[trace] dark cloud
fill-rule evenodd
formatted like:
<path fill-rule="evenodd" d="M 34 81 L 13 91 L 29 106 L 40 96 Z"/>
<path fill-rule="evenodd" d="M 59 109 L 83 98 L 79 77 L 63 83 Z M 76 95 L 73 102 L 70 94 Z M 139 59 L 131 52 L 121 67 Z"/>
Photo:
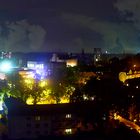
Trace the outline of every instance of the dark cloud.
<path fill-rule="evenodd" d="M 121 14 L 125 16 L 127 20 L 130 20 L 134 22 L 134 26 L 136 26 L 139 30 L 140 28 L 140 1 L 138 0 L 118 0 L 117 3 L 116 2 L 114 6 L 121 12 Z M 130 14 L 128 16 L 128 13 L 132 13 Z"/>
<path fill-rule="evenodd" d="M 136 28 L 132 23 L 120 23 L 105 21 L 106 20 L 101 21 L 96 19 L 92 17 L 82 16 L 84 15 L 79 15 L 63 14 L 62 17 L 67 23 L 72 24 L 78 25 L 83 27 L 84 28 L 89 29 L 93 32 L 96 32 L 102 35 L 103 43 L 104 41 L 104 46 L 101 47 L 105 49 L 103 50 L 108 50 L 111 52 L 121 53 L 125 51 L 126 52 L 137 52 L 140 44 L 140 42 L 137 41 L 138 35 L 139 37 L 139 32 Z M 119 39 L 119 43 L 118 41 Z M 118 48 L 119 46 L 119 50 Z"/>
<path fill-rule="evenodd" d="M 38 25 L 33 25 L 28 22 L 25 20 L 20 20 L 22 21 L 11 22 L 7 22 L 3 25 L 5 26 L 0 25 L 0 49 L 6 51 L 26 51 L 24 52 L 31 51 L 39 51 L 43 46 L 43 44 L 45 40 L 46 31 L 40 26 Z M 4 30 L 3 32 L 3 28 L 5 28 Z M 3 33 L 6 32 L 5 34 Z"/>
<path fill-rule="evenodd" d="M 83 47 L 87 52 L 92 52 L 94 47 L 101 47 L 103 51 L 107 50 L 111 52 L 119 53 L 126 52 L 139 52 L 140 40 L 140 1 L 138 0 L 73 0 L 11 0 L 0 0 L 0 48 L 15 51 L 59 51 L 80 52 Z"/>

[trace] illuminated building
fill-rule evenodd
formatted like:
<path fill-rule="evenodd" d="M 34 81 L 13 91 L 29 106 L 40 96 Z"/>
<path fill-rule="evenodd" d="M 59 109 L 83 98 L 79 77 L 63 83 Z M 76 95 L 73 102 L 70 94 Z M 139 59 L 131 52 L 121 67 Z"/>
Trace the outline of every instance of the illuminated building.
<path fill-rule="evenodd" d="M 44 69 L 44 64 L 42 62 L 32 61 L 27 61 L 27 68 L 32 69 Z"/>
<path fill-rule="evenodd" d="M 12 54 L 11 52 L 1 52 L 1 59 L 6 59 L 4 58 L 10 59 Z"/>
<path fill-rule="evenodd" d="M 80 77 L 78 83 L 81 84 L 86 84 L 87 81 L 92 77 L 96 77 L 98 75 L 94 72 L 80 72 Z"/>
<path fill-rule="evenodd" d="M 20 75 L 24 78 L 35 78 L 35 71 L 33 70 L 26 69 L 28 70 L 26 70 L 22 69 L 24 70 L 19 70 L 18 74 L 19 72 L 19 76 Z"/>
<path fill-rule="evenodd" d="M 66 66 L 68 67 L 72 67 L 77 66 L 78 62 L 77 59 L 70 59 L 66 60 Z"/>
<path fill-rule="evenodd" d="M 6 73 L 11 71 L 13 67 L 12 61 L 10 60 L 2 60 L 0 63 L 0 71 Z"/>
<path fill-rule="evenodd" d="M 28 138 L 37 138 L 38 136 L 59 135 L 68 135 L 77 133 L 78 130 L 85 131 L 92 131 L 93 129 L 93 122 L 89 120 L 88 119 L 86 123 L 91 125 L 86 125 L 84 121 L 81 121 L 85 119 L 86 119 L 90 111 L 90 117 L 94 118 L 96 113 L 96 108 L 93 107 L 92 103 L 87 104 L 78 104 L 74 103 L 76 104 L 67 104 L 47 105 L 38 105 L 34 106 L 30 105 L 20 105 L 14 104 L 16 105 L 10 104 L 10 105 L 8 109 L 9 113 L 8 114 L 8 126 L 9 138 L 13 139 Z"/>
<path fill-rule="evenodd" d="M 94 64 L 97 65 L 98 65 L 98 64 L 101 60 L 102 51 L 101 48 L 94 48 Z"/>
<path fill-rule="evenodd" d="M 133 73 L 130 69 L 129 73 L 124 72 L 120 72 L 119 75 L 119 80 L 123 82 L 123 83 L 128 79 L 140 78 L 140 71 L 135 71 L 135 73 Z"/>

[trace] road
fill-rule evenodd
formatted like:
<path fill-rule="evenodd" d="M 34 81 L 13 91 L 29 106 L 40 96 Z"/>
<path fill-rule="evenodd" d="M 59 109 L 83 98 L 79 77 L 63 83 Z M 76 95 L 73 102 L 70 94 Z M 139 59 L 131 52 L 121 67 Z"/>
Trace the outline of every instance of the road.
<path fill-rule="evenodd" d="M 140 126 L 131 121 L 128 120 L 124 118 L 116 113 L 114 113 L 114 119 L 117 120 L 118 120 L 123 123 L 128 127 L 131 129 L 135 129 L 140 135 Z"/>

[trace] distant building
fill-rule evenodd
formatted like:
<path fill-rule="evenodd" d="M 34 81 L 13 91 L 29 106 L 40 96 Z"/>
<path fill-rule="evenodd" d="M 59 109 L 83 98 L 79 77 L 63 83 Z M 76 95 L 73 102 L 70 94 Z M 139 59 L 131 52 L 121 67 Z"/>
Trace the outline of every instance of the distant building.
<path fill-rule="evenodd" d="M 102 51 L 101 48 L 94 48 L 94 64 L 97 65 L 98 65 L 101 60 Z"/>
<path fill-rule="evenodd" d="M 1 52 L 1 59 L 10 59 L 12 54 L 11 52 Z"/>

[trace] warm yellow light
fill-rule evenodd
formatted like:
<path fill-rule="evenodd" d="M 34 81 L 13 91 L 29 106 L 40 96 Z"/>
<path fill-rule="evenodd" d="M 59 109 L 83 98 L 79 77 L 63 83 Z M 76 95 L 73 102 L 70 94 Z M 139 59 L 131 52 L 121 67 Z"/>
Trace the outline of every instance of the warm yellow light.
<path fill-rule="evenodd" d="M 33 84 L 33 80 L 31 79 L 26 79 L 23 81 L 27 84 Z"/>
<path fill-rule="evenodd" d="M 72 129 L 70 127 L 69 129 L 65 129 L 65 133 L 68 134 L 72 134 Z"/>
<path fill-rule="evenodd" d="M 47 81 L 45 80 L 43 80 L 39 82 L 39 86 L 41 87 L 45 87 L 47 85 Z"/>
<path fill-rule="evenodd" d="M 77 66 L 77 62 L 78 64 L 77 59 L 70 59 L 66 61 L 66 62 L 67 67 L 72 67 Z"/>
<path fill-rule="evenodd" d="M 134 64 L 133 66 L 135 69 L 136 65 L 136 64 Z"/>
<path fill-rule="evenodd" d="M 71 114 L 66 114 L 66 118 L 71 118 Z"/>
<path fill-rule="evenodd" d="M 65 96 L 61 98 L 60 99 L 60 103 L 69 103 L 70 101 L 69 97 L 65 97 Z"/>
<path fill-rule="evenodd" d="M 120 72 L 119 75 L 119 80 L 123 82 L 125 82 L 125 81 L 127 78 L 127 76 L 125 72 Z"/>
<path fill-rule="evenodd" d="M 132 121 L 137 122 L 137 120 L 135 119 Z"/>
<path fill-rule="evenodd" d="M 47 92 L 46 90 L 46 95 L 43 96 L 45 97 L 40 97 L 39 102 L 36 103 L 39 104 L 57 104 L 56 100 L 54 99 L 56 98 L 54 98 L 50 95 L 49 94 L 50 91 Z M 58 103 L 69 103 L 70 102 L 70 98 L 65 96 L 64 96 L 60 98 L 60 102 Z M 26 101 L 27 104 L 29 105 L 33 105 L 33 101 L 34 101 L 33 97 L 29 97 Z"/>
<path fill-rule="evenodd" d="M 32 105 L 33 103 L 33 98 L 29 97 L 26 101 L 26 102 L 28 105 Z"/>
<path fill-rule="evenodd" d="M 127 86 L 129 86 L 128 82 L 126 85 Z"/>

